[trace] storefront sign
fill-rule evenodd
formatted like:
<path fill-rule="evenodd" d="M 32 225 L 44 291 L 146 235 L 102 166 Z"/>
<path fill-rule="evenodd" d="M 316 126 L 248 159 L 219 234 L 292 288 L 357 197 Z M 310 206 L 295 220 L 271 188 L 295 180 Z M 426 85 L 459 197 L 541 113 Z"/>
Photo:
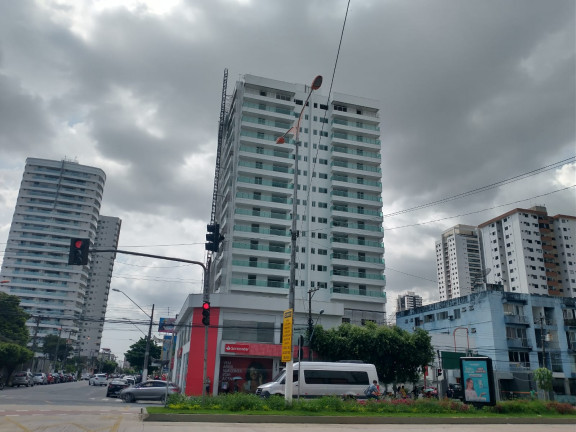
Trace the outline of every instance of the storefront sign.
<path fill-rule="evenodd" d="M 250 352 L 250 345 L 248 344 L 225 344 L 225 352 L 228 353 L 241 353 L 246 354 Z"/>
<path fill-rule="evenodd" d="M 292 360 L 292 349 L 293 351 L 292 342 L 293 318 L 293 309 L 289 309 L 284 311 L 283 330 L 282 353 L 282 362 L 288 362 Z"/>

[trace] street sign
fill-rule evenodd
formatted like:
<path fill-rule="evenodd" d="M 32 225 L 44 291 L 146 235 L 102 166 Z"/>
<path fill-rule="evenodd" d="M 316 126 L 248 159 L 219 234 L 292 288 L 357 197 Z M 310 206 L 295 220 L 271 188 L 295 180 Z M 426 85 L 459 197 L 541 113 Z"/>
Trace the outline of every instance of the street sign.
<path fill-rule="evenodd" d="M 284 310 L 283 331 L 282 356 L 282 362 L 288 362 L 292 360 L 292 350 L 293 352 L 292 343 L 293 317 L 293 309 Z"/>

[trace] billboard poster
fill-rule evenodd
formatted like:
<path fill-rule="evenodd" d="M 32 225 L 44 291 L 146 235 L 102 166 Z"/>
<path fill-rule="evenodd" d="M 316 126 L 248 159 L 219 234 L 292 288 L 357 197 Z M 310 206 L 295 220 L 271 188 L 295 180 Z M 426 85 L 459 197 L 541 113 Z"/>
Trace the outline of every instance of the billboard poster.
<path fill-rule="evenodd" d="M 220 379 L 218 389 L 218 393 L 255 393 L 258 386 L 270 381 L 273 377 L 270 375 L 272 374 L 273 360 L 268 358 L 232 357 L 228 357 L 222 356 L 220 364 L 220 371 L 219 375 Z"/>
<path fill-rule="evenodd" d="M 172 333 L 174 332 L 175 322 L 176 318 L 161 318 L 160 317 L 159 322 L 158 332 L 163 333 Z"/>
<path fill-rule="evenodd" d="M 464 402 L 468 403 L 484 405 L 495 405 L 495 394 L 493 386 L 493 379 L 492 360 L 488 357 L 461 357 L 460 362 L 460 366 L 464 392 Z"/>

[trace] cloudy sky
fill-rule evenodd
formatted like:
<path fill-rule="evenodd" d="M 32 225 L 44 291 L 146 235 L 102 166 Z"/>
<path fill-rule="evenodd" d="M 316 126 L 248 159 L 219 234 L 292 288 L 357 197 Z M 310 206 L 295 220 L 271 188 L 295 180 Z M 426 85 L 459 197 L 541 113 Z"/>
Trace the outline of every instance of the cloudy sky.
<path fill-rule="evenodd" d="M 309 83 L 318 73 L 324 76 L 322 95 L 332 91 L 379 99 L 381 108 L 383 195 L 389 312 L 394 312 L 396 295 L 412 289 L 430 302 L 438 300 L 434 244 L 444 230 L 458 223 L 475 225 L 516 207 L 546 205 L 550 214 L 576 214 L 576 116 L 575 1 L 567 0 L 160 0 L 18 0 L 0 2 L 0 255 L 4 250 L 26 157 L 73 160 L 105 170 L 107 177 L 102 213 L 123 219 L 119 248 L 204 261 L 204 234 L 210 215 L 223 71 L 228 68 L 228 95 L 244 73 L 297 83 Z M 201 291 L 201 268 L 124 255 L 117 258 L 112 287 L 123 290 L 146 310 L 155 304 L 157 316 L 174 316 L 188 293 Z M 141 328 L 107 323 L 102 344 L 121 357 L 127 347 L 142 336 Z M 111 292 L 107 318 L 137 316 L 139 312 L 122 294 Z"/>

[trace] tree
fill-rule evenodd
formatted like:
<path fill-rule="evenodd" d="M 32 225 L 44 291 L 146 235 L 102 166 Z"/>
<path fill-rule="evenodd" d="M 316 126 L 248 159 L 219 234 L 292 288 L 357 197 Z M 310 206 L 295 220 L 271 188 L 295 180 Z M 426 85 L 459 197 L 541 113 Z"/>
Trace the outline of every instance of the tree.
<path fill-rule="evenodd" d="M 369 322 L 362 326 L 358 326 L 346 323 L 326 331 L 320 326 L 316 326 L 312 347 L 320 356 L 329 361 L 350 360 L 361 360 L 365 362 L 375 364 L 380 379 L 383 383 L 412 382 L 418 381 L 420 369 L 434 360 L 434 350 L 431 344 L 431 339 L 427 332 L 418 328 L 414 333 L 410 333 L 398 327 L 378 326 L 374 323 Z"/>
<path fill-rule="evenodd" d="M 8 378 L 17 366 L 28 361 L 33 357 L 34 353 L 25 347 L 29 340 L 29 332 L 25 322 L 29 319 L 29 315 L 20 306 L 20 299 L 16 296 L 0 292 L 0 370 L 5 368 Z"/>
<path fill-rule="evenodd" d="M 141 339 L 132 345 L 131 345 L 129 350 L 125 354 L 125 358 L 133 367 L 137 369 L 141 369 L 143 365 L 144 361 L 146 346 L 146 338 L 141 338 Z M 161 346 L 156 345 L 152 340 L 150 344 L 149 355 L 148 370 L 151 371 L 155 369 L 155 367 L 151 367 L 150 365 L 154 359 L 160 359 L 162 351 Z"/>
<path fill-rule="evenodd" d="M 118 365 L 117 363 L 109 360 L 104 360 L 100 365 L 100 370 L 104 373 L 110 374 L 111 373 L 115 372 Z"/>
<path fill-rule="evenodd" d="M 0 292 L 0 311 L 3 311 L 0 315 L 0 334 L 2 342 L 9 342 L 17 344 L 25 347 L 29 340 L 29 332 L 25 322 L 31 317 L 20 306 L 20 299 L 16 296 L 15 296 Z"/>
<path fill-rule="evenodd" d="M 63 361 L 72 352 L 73 348 L 67 344 L 67 339 L 58 337 L 57 335 L 46 335 L 43 340 L 42 352 L 48 355 L 48 358 L 52 361 Z M 59 351 L 56 354 L 56 349 Z"/>
<path fill-rule="evenodd" d="M 534 371 L 534 377 L 536 381 L 539 388 L 549 393 L 549 397 L 553 387 L 553 374 L 549 369 L 545 368 L 539 368 Z"/>

